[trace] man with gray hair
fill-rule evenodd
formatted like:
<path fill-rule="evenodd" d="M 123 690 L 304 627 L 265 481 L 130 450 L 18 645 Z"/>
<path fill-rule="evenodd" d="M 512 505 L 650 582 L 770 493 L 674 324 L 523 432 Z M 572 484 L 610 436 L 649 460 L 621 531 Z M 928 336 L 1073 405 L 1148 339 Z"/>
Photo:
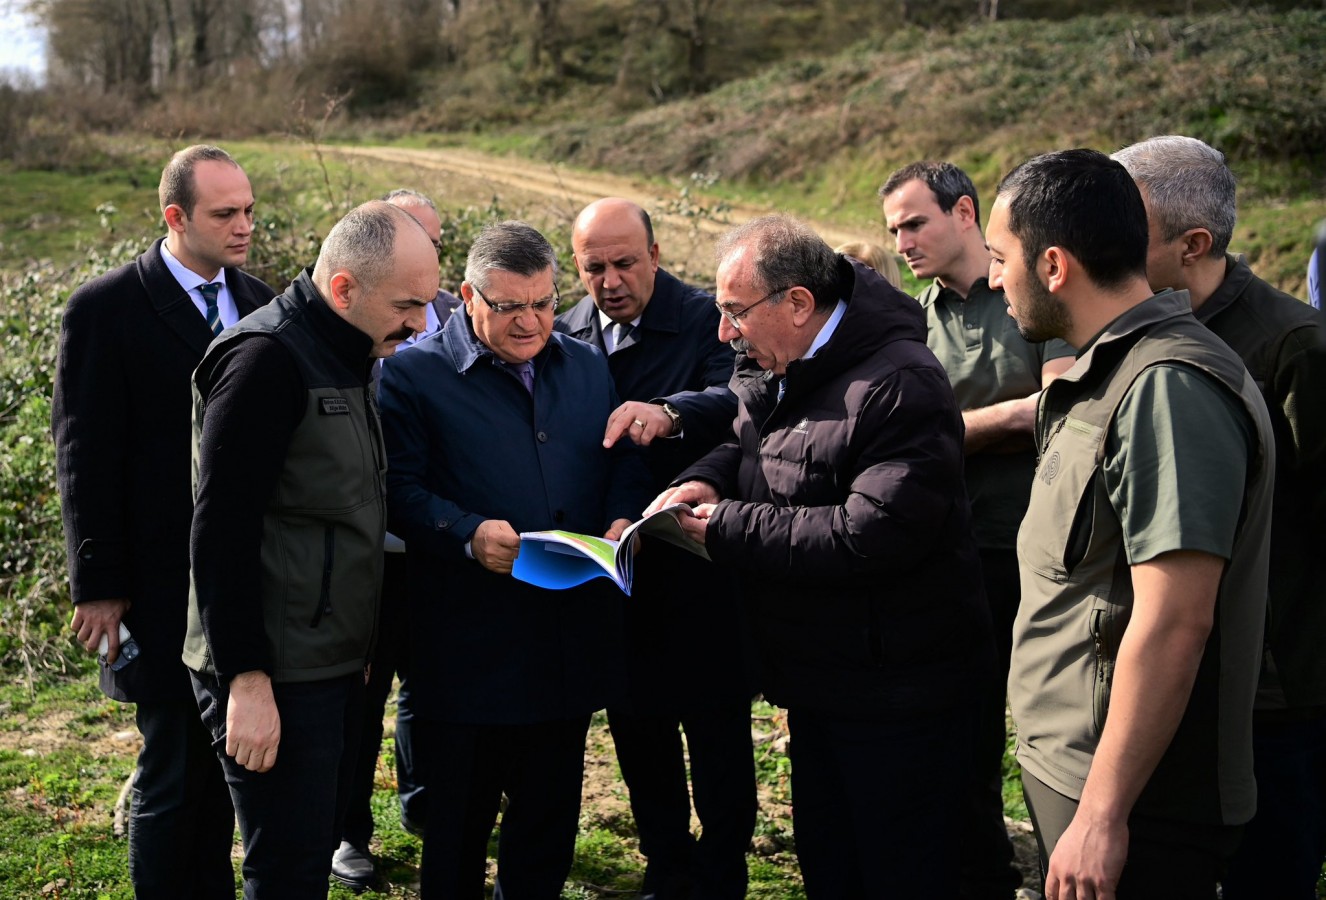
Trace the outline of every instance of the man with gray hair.
<path fill-rule="evenodd" d="M 1195 316 L 1239 355 L 1262 391 L 1275 433 L 1276 457 L 1267 629 L 1254 720 L 1254 762 L 1257 785 L 1257 813 L 1247 827 L 1223 887 L 1225 900 L 1247 897 L 1312 898 L 1326 853 L 1326 655 L 1320 651 L 1326 636 L 1326 558 L 1319 552 L 1326 535 L 1326 416 L 1326 357 L 1320 313 L 1254 275 L 1244 260 L 1227 252 L 1236 220 L 1235 178 L 1223 154 L 1198 139 L 1166 135 L 1135 144 L 1114 154 L 1137 182 L 1147 209 L 1149 233 L 1147 278 L 1153 290 L 1188 290 Z"/>
<path fill-rule="evenodd" d="M 552 331 L 558 296 L 555 253 L 545 238 L 525 222 L 502 222 L 485 227 L 471 247 L 461 291 L 465 311 L 452 316 L 440 334 L 384 365 L 380 393 L 389 463 L 388 496 L 391 529 L 407 543 L 412 659 L 430 661 L 412 672 L 415 724 L 428 771 L 448 774 L 430 785 L 421 874 L 423 896 L 479 897 L 485 887 L 486 849 L 503 793 L 509 801 L 501 823 L 495 896 L 513 899 L 558 897 L 572 864 L 579 813 L 585 739 L 591 714 L 620 697 L 624 661 L 621 594 L 603 578 L 556 593 L 511 578 L 522 532 L 557 529 L 616 538 L 648 500 L 648 472 L 633 443 L 602 446 L 608 417 L 619 404 L 606 361 L 597 348 Z"/>
<path fill-rule="evenodd" d="M 792 736 L 795 844 L 809 898 L 958 896 L 957 819 L 952 813 L 966 791 L 976 711 L 975 689 L 993 669 L 993 645 L 963 477 L 962 418 L 946 375 L 926 343 L 925 317 L 920 307 L 863 264 L 836 254 L 814 232 L 787 216 L 756 219 L 722 238 L 718 248 L 717 304 L 722 315 L 718 334 L 766 371 L 748 374 L 738 366 L 736 439 L 713 450 L 680 476 L 651 508 L 674 502 L 695 503 L 694 516 L 680 519 L 689 536 L 705 544 L 714 564 L 737 569 L 753 626 L 766 698 L 786 708 Z"/>
<path fill-rule="evenodd" d="M 424 309 L 439 288 L 436 256 L 419 222 L 394 206 L 376 200 L 353 210 L 332 229 L 311 272 L 306 270 L 272 303 L 221 334 L 194 372 L 194 470 L 196 502 L 192 530 L 192 585 L 183 660 L 191 670 L 194 692 L 227 777 L 244 845 L 244 896 L 248 899 L 326 897 L 331 858 L 341 832 L 348 779 L 361 725 L 365 675 L 376 633 L 385 519 L 385 454 L 375 405 L 368 389 L 371 365 L 424 326 Z"/>

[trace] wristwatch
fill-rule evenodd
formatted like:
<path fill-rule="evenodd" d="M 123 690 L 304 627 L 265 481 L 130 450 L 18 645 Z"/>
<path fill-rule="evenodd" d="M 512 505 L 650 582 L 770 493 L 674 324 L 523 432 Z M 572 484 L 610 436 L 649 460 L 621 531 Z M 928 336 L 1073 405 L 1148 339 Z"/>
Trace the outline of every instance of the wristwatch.
<path fill-rule="evenodd" d="M 676 436 L 680 435 L 682 431 L 681 416 L 680 412 L 673 406 L 669 403 L 665 402 L 660 404 L 663 411 L 668 416 L 672 423 L 673 428 L 670 436 Z"/>

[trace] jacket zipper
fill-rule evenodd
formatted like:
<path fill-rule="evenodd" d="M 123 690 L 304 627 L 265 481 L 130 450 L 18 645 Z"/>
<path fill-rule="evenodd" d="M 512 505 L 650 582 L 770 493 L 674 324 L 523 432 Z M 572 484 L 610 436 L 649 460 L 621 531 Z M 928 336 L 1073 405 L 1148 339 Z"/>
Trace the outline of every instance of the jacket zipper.
<path fill-rule="evenodd" d="M 309 627 L 316 628 L 324 616 L 332 614 L 331 588 L 334 565 L 334 552 L 335 548 L 334 531 L 334 526 L 328 524 L 324 531 L 324 563 L 320 599 Z"/>

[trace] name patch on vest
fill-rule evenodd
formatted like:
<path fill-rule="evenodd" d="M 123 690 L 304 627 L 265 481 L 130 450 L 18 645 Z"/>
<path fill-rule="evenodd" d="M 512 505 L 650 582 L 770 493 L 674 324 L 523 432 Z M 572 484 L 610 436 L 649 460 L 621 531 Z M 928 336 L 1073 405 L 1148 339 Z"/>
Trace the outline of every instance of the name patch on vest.
<path fill-rule="evenodd" d="M 350 415 L 350 406 L 348 402 L 345 398 L 335 397 L 329 398 L 320 398 L 320 411 L 322 415 Z"/>

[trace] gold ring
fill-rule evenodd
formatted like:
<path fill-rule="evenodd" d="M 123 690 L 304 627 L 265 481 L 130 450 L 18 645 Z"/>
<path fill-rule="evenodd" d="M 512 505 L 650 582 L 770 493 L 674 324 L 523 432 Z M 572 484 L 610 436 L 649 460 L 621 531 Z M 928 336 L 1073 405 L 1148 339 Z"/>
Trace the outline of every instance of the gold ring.
<path fill-rule="evenodd" d="M 634 420 L 634 425 L 643 428 L 645 424 L 643 421 L 638 418 Z"/>

